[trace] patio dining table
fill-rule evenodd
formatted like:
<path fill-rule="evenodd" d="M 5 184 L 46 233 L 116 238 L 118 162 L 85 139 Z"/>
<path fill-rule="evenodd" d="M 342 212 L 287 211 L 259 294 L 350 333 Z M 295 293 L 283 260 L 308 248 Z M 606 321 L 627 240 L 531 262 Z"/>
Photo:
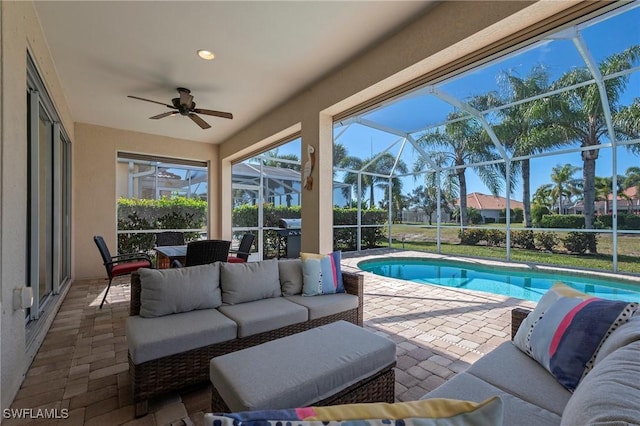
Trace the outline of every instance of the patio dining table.
<path fill-rule="evenodd" d="M 173 260 L 177 260 L 184 264 L 185 262 L 187 249 L 187 245 L 182 245 L 178 246 L 159 246 L 155 248 L 157 255 L 157 269 L 166 269 L 171 267 Z"/>

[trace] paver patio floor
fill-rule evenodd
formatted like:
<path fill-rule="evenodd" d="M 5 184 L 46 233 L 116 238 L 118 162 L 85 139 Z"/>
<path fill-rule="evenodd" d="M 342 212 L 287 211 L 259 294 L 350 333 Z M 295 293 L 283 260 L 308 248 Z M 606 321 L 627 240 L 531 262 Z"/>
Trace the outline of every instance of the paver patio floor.
<path fill-rule="evenodd" d="M 133 425 L 202 424 L 204 412 L 209 411 L 210 389 L 206 386 L 187 392 L 176 393 L 151 403 L 149 415 L 135 420 L 128 374 L 127 348 L 125 337 L 125 320 L 128 315 L 129 283 L 125 277 L 113 285 L 103 309 L 98 308 L 106 284 L 105 280 L 87 280 L 74 282 L 15 399 L 12 408 L 45 408 L 68 409 L 69 418 L 57 420 L 3 420 L 3 424 L 76 425 Z M 377 276 L 365 272 L 364 309 L 365 328 L 393 339 L 397 346 L 397 360 L 395 394 L 397 401 L 415 400 L 469 366 L 482 356 L 510 338 L 510 310 L 517 306 L 534 307 L 534 303 L 497 295 L 418 284 Z M 356 266 L 362 259 L 379 256 L 431 256 L 423 253 L 392 250 L 368 251 L 365 256 L 345 253 L 342 264 L 344 270 L 361 272 Z"/>

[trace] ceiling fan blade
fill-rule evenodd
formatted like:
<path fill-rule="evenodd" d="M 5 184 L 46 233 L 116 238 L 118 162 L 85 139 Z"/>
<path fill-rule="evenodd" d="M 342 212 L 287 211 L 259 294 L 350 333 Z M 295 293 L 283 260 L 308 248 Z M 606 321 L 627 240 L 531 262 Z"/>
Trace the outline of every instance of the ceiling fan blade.
<path fill-rule="evenodd" d="M 176 111 L 169 111 L 171 112 L 167 112 L 150 117 L 150 119 L 160 119 L 165 117 L 172 116 L 178 114 L 178 112 Z"/>
<path fill-rule="evenodd" d="M 210 125 L 197 115 L 193 113 L 189 113 L 189 117 L 197 124 L 203 129 L 207 129 L 211 127 Z"/>
<path fill-rule="evenodd" d="M 174 109 L 174 106 L 166 104 L 167 103 L 151 100 L 135 96 L 129 95 L 127 97 L 135 99 L 158 104 Z"/>
<path fill-rule="evenodd" d="M 207 115 L 231 119 L 234 117 L 231 113 L 212 110 L 204 109 L 194 109 L 193 111 L 197 113 Z"/>

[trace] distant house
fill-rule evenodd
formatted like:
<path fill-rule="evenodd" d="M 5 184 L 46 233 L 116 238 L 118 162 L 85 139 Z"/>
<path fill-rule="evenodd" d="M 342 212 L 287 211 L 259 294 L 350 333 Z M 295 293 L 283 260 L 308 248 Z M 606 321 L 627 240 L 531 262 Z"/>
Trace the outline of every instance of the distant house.
<path fill-rule="evenodd" d="M 640 214 L 640 187 L 636 186 L 632 186 L 624 190 L 623 192 L 625 196 L 617 196 L 617 211 L 620 213 Z M 594 211 L 596 215 L 612 214 L 613 210 L 613 194 L 609 194 L 607 201 L 602 200 L 596 201 Z M 582 214 L 584 211 L 584 205 L 582 201 L 578 201 L 568 209 L 568 213 L 575 214 Z"/>
<path fill-rule="evenodd" d="M 504 197 L 490 195 L 474 192 L 467 195 L 467 208 L 473 208 L 479 211 L 485 221 L 489 218 L 497 222 L 500 217 L 503 216 L 503 210 L 506 209 L 506 205 L 507 199 Z M 510 209 L 523 209 L 523 202 L 510 199 Z M 460 206 L 460 199 L 456 199 L 456 205 Z"/>

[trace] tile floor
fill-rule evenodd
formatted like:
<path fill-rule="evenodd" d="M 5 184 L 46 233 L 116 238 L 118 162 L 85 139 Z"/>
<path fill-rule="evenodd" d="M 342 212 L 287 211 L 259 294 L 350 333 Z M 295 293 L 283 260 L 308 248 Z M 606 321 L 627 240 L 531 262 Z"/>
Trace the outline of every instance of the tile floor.
<path fill-rule="evenodd" d="M 4 425 L 30 424 L 70 426 L 75 425 L 202 425 L 203 413 L 209 411 L 210 393 L 209 387 L 173 394 L 152 403 L 148 416 L 135 419 L 128 374 L 127 350 L 125 338 L 125 320 L 128 315 L 129 279 L 122 279 L 113 285 L 103 309 L 98 308 L 106 282 L 102 280 L 88 280 L 74 282 L 15 399 L 12 408 L 68 409 L 69 418 L 57 420 L 3 420 Z M 365 273 L 364 315 L 366 328 L 390 338 L 397 344 L 397 361 L 395 395 L 398 402 L 417 399 L 467 367 L 510 337 L 510 310 L 516 306 L 533 307 L 533 303 L 501 296 L 411 283 Z M 378 250 L 364 255 L 344 254 L 343 270 L 357 270 L 358 261 L 377 256 L 431 256 L 423 253 L 388 250 Z"/>

